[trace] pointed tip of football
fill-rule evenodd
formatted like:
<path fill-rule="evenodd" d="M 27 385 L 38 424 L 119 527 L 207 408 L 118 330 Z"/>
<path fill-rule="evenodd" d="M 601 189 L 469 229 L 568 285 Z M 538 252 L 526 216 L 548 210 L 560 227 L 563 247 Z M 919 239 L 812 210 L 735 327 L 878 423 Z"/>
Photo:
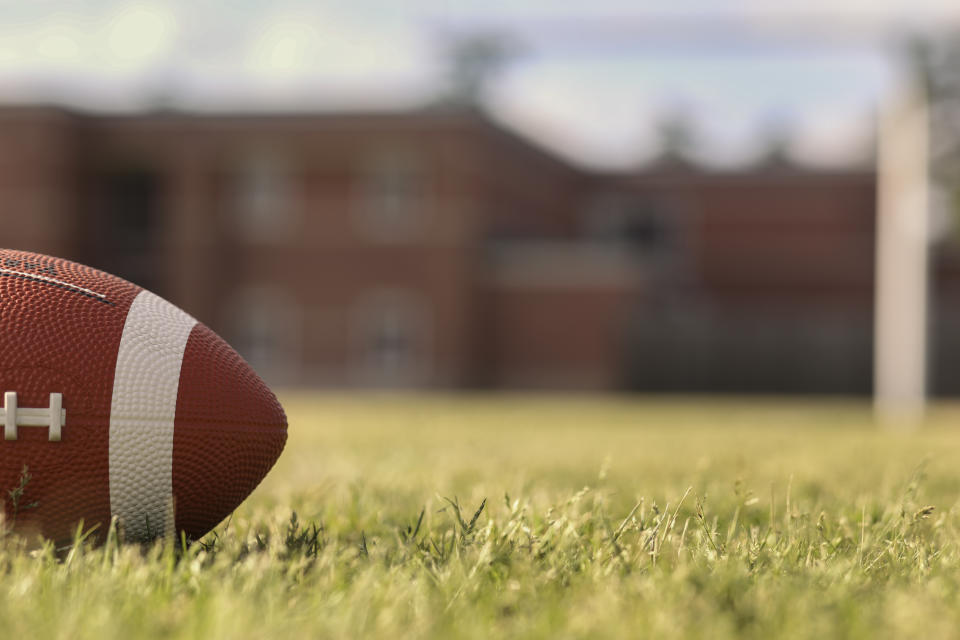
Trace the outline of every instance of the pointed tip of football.
<path fill-rule="evenodd" d="M 195 538 L 202 536 L 232 512 L 257 486 L 279 458 L 287 440 L 287 419 L 282 407 L 274 394 L 244 360 L 220 338 L 204 325 L 198 324 L 189 337 L 181 370 L 173 448 L 173 492 L 177 529 Z"/>

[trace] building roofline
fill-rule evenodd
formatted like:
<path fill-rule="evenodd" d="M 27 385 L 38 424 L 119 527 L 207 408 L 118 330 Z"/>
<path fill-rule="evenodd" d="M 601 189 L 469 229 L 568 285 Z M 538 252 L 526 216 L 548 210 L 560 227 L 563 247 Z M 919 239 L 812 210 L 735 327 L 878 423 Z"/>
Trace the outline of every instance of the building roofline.
<path fill-rule="evenodd" d="M 723 168 L 694 166 L 680 171 L 661 170 L 656 167 L 638 167 L 633 169 L 595 172 L 593 176 L 608 181 L 648 185 L 689 184 L 691 180 L 705 183 L 716 182 L 730 183 L 739 181 L 764 182 L 774 183 L 784 181 L 794 182 L 798 180 L 835 180 L 839 181 L 872 179 L 876 178 L 876 169 L 868 166 L 830 167 L 823 167 L 796 165 L 768 167 L 763 165 L 752 165 Z"/>
<path fill-rule="evenodd" d="M 85 117 L 85 114 L 71 107 L 51 102 L 42 102 L 20 103 L 12 102 L 6 103 L 0 102 L 0 116 L 20 113 L 27 114 L 34 113 L 53 114 L 74 119 Z"/>
<path fill-rule="evenodd" d="M 482 108 L 456 107 L 439 104 L 429 104 L 403 109 L 347 108 L 319 109 L 298 108 L 286 109 L 184 109 L 175 107 L 117 111 L 87 108 L 48 102 L 30 103 L 0 103 L 0 117 L 5 113 L 52 112 L 80 120 L 94 123 L 148 121 L 216 122 L 225 125 L 247 122 L 286 124 L 307 123 L 311 121 L 329 123 L 339 121 L 351 121 L 362 124 L 378 121 L 389 122 L 421 122 L 435 126 L 478 126 L 511 144 L 518 145 L 552 163 L 561 166 L 573 173 L 585 173 L 582 169 L 560 155 L 495 118 Z"/>
<path fill-rule="evenodd" d="M 425 122 L 434 125 L 472 125 L 482 127 L 507 143 L 516 145 L 571 173 L 593 179 L 648 184 L 688 183 L 691 179 L 704 182 L 745 180 L 777 182 L 783 180 L 812 179 L 866 179 L 875 177 L 876 168 L 859 166 L 832 168 L 814 167 L 790 163 L 778 163 L 774 165 L 754 164 L 732 167 L 709 167 L 690 161 L 682 163 L 655 163 L 622 169 L 596 168 L 581 164 L 545 146 L 518 130 L 500 121 L 483 108 L 455 107 L 438 104 L 429 104 L 403 109 L 348 108 L 316 109 L 182 109 L 176 107 L 118 111 L 89 108 L 46 101 L 0 103 L 0 117 L 12 113 L 39 113 L 54 114 L 81 122 L 180 121 L 191 122 L 214 121 L 227 126 L 247 121 L 292 124 L 311 121 L 334 122 L 338 120 L 361 123 L 377 121 Z"/>

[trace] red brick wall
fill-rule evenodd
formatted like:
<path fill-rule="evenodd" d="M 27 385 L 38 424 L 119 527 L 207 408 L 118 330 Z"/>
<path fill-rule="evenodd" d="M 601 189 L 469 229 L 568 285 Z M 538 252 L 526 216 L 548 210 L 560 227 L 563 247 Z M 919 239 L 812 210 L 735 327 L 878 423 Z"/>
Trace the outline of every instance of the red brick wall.
<path fill-rule="evenodd" d="M 646 275 L 641 265 L 622 252 L 608 247 L 586 247 L 577 243 L 537 243 L 521 242 L 508 244 L 490 253 L 489 278 L 485 292 L 488 360 L 488 383 L 498 387 L 524 387 L 600 389 L 620 388 L 626 381 L 628 326 L 634 309 L 645 304 Z"/>
<path fill-rule="evenodd" d="M 477 142 L 482 151 L 481 171 L 477 176 L 477 184 L 483 195 L 484 207 L 482 213 L 488 234 L 496 237 L 571 238 L 579 231 L 579 216 L 588 184 L 588 177 L 564 163 L 532 147 L 527 143 L 500 129 L 488 125 L 476 132 Z"/>
<path fill-rule="evenodd" d="M 473 114 L 442 112 L 265 116 L 194 116 L 172 113 L 123 117 L 71 115 L 58 109 L 0 109 L 0 217 L 4 244 L 61 255 L 134 277 L 150 277 L 159 292 L 233 339 L 242 296 L 270 287 L 292 308 L 266 311 L 283 324 L 275 339 L 287 355 L 278 367 L 290 382 L 343 385 L 377 383 L 361 367 L 356 325 L 365 305 L 383 293 L 411 299 L 422 324 L 425 365 L 407 377 L 411 384 L 424 386 L 495 385 L 610 387 L 632 382 L 637 388 L 815 390 L 863 390 L 868 381 L 873 280 L 874 176 L 868 173 L 814 173 L 788 170 L 711 173 L 684 171 L 595 176 L 576 170 Z M 591 200 L 607 192 L 631 194 L 664 214 L 671 236 L 667 247 L 616 248 L 627 256 L 612 267 L 603 256 L 604 245 L 585 244 L 579 234 L 591 230 Z M 422 177 L 422 199 L 413 225 L 397 235 L 373 230 L 358 211 L 364 176 L 383 154 L 410 158 Z M 250 237 L 237 218 L 236 182 L 250 154 L 280 157 L 293 194 L 287 228 L 273 237 Z M 128 252 L 105 228 L 105 180 L 132 167 L 157 178 L 157 226 L 146 249 Z M 938 319 L 960 316 L 951 285 L 938 288 Z M 517 263 L 504 264 L 492 239 L 512 238 Z M 951 341 L 946 320 L 938 334 L 945 353 L 960 353 L 960 340 Z M 546 238 L 555 245 L 546 263 L 534 260 Z"/>
<path fill-rule="evenodd" d="M 631 304 L 635 303 L 626 291 L 565 289 L 531 291 L 507 289 L 497 291 L 492 297 L 496 370 L 492 382 L 499 387 L 530 387 L 588 389 L 618 388 L 624 383 L 624 351 L 626 332 L 625 322 Z"/>
<path fill-rule="evenodd" d="M 872 174 L 845 176 L 760 176 L 725 180 L 718 178 L 696 185 L 700 211 L 694 249 L 699 285 L 712 295 L 735 302 L 744 298 L 771 303 L 835 304 L 867 307 L 872 304 L 873 285 L 875 188 Z"/>
<path fill-rule="evenodd" d="M 671 267 L 648 305 L 631 321 L 630 374 L 634 387 L 652 390 L 811 392 L 865 392 L 870 388 L 874 251 L 875 177 L 869 173 L 824 174 L 782 169 L 739 173 L 683 172 L 629 176 L 609 185 L 661 203 L 677 218 L 682 240 L 672 247 Z"/>
<path fill-rule="evenodd" d="M 77 166 L 77 124 L 74 117 L 60 110 L 49 108 L 11 108 L 0 110 L 0 226 L 3 230 L 0 242 L 3 246 L 68 257 L 76 256 L 74 239 L 77 233 L 76 203 L 78 183 Z"/>
<path fill-rule="evenodd" d="M 352 385 L 356 346 L 350 336 L 353 310 L 371 291 L 399 291 L 423 299 L 429 334 L 427 375 L 415 383 L 446 386 L 476 383 L 482 376 L 478 335 L 483 332 L 478 288 L 483 277 L 482 255 L 485 238 L 500 220 L 509 220 L 538 235 L 568 233 L 575 201 L 565 195 L 573 186 L 574 171 L 471 115 L 438 114 L 257 117 L 197 117 L 165 114 L 133 117 L 100 117 L 88 123 L 84 157 L 95 185 L 96 176 L 127 167 L 142 167 L 156 174 L 163 188 L 158 205 L 162 213 L 153 248 L 159 291 L 230 337 L 236 292 L 266 284 L 280 289 L 296 303 L 300 329 L 294 348 L 296 379 Z M 370 158 L 395 151 L 414 156 L 424 179 L 424 196 L 414 230 L 395 238 L 372 235 L 357 212 L 359 185 Z M 245 236 L 234 219 L 233 192 L 237 162 L 260 151 L 285 159 L 295 194 L 288 232 L 261 242 Z M 123 264 L 109 261 L 116 248 L 99 246 L 93 236 L 86 251 L 87 261 L 123 274 Z M 99 206 L 95 186 L 85 205 L 92 221 Z"/>

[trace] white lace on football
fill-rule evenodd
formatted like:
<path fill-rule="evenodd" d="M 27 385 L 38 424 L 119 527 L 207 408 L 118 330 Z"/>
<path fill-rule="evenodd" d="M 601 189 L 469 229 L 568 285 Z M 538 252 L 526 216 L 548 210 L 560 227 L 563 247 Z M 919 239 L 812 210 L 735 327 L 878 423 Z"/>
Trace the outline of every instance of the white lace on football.
<path fill-rule="evenodd" d="M 62 436 L 62 428 L 66 420 L 66 411 L 62 407 L 62 393 L 50 393 L 49 408 L 18 408 L 17 392 L 4 392 L 4 407 L 0 409 L 0 419 L 4 426 L 4 439 L 10 441 L 18 439 L 18 427 L 49 427 L 48 441 L 60 441 Z"/>
<path fill-rule="evenodd" d="M 106 295 L 80 286 L 54 278 L 35 273 L 18 271 L 4 268 L 0 268 L 0 274 L 4 274 L 26 278 L 45 282 L 69 289 L 81 292 L 95 297 L 101 299 L 106 299 Z"/>

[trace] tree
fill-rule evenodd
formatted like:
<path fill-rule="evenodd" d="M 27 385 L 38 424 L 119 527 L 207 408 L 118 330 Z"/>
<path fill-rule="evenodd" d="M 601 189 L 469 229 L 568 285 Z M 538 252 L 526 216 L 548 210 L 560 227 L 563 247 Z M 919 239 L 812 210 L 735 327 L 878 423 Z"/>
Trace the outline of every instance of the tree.
<path fill-rule="evenodd" d="M 695 122 L 683 109 L 674 109 L 663 117 L 656 126 L 659 151 L 653 163 L 662 167 L 683 168 L 688 167 L 696 154 L 696 150 L 699 140 Z"/>
<path fill-rule="evenodd" d="M 757 162 L 758 166 L 769 169 L 787 167 L 791 165 L 790 148 L 793 141 L 793 132 L 790 121 L 783 116 L 772 115 L 764 122 L 758 135 L 760 142 L 760 152 Z"/>
<path fill-rule="evenodd" d="M 517 40 L 503 32 L 479 32 L 453 38 L 446 46 L 446 86 L 439 102 L 460 107 L 480 107 L 493 81 L 502 74 L 507 65 L 519 55 L 521 49 Z"/>
<path fill-rule="evenodd" d="M 926 91 L 929 102 L 931 123 L 931 177 L 935 186 L 952 206 L 951 216 L 956 227 L 960 228 L 960 140 L 960 33 L 953 33 L 939 37 L 914 37 L 908 40 L 905 49 L 905 56 L 911 73 Z"/>

